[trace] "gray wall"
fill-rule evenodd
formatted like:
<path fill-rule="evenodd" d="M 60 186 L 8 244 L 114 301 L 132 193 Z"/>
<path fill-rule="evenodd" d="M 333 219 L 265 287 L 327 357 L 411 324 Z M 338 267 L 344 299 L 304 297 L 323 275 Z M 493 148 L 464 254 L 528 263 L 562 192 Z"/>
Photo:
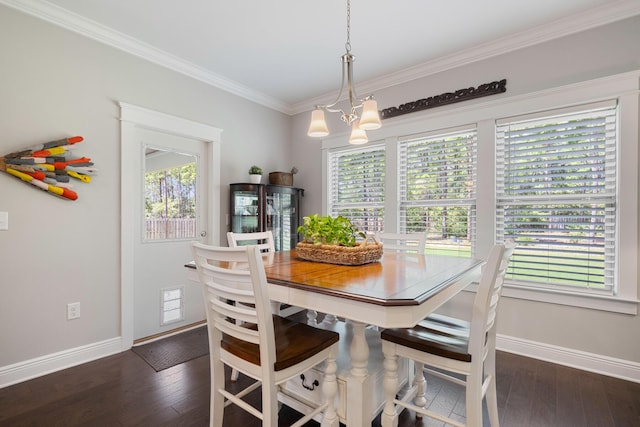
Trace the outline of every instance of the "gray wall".
<path fill-rule="evenodd" d="M 491 58 L 380 91 L 375 91 L 378 107 L 382 109 L 449 91 L 507 78 L 507 96 L 521 96 L 533 92 L 640 69 L 640 16 Z M 501 308 L 498 333 L 517 338 L 640 363 L 640 345 L 639 341 L 640 317 L 636 316 L 537 302 L 505 298 Z M 305 189 L 304 215 L 322 212 L 321 141 L 306 136 L 310 113 L 295 115 L 292 130 L 294 162 L 302 172 L 297 182 Z M 474 294 L 464 292 L 446 310 L 460 314 L 470 305 Z M 331 121 L 329 125 L 333 137 L 344 131 L 347 140 L 346 127 L 338 121 Z M 410 114 L 413 118 L 424 117 L 425 123 L 436 109 Z M 469 103 L 459 103 L 451 109 L 468 107 Z M 376 139 L 375 131 L 370 133 L 370 139 Z"/>
<path fill-rule="evenodd" d="M 248 167 L 257 162 L 266 171 L 290 170 L 290 117 L 251 102 L 6 7 L 0 6 L 0 154 L 5 154 L 48 141 L 80 134 L 86 139 L 77 148 L 95 161 L 99 173 L 90 185 L 78 185 L 79 200 L 72 202 L 47 194 L 4 173 L 0 173 L 0 211 L 9 211 L 9 231 L 0 231 L 0 338 L 0 367 L 120 336 L 120 129 L 118 100 L 213 126 L 222 128 L 221 210 L 228 212 L 228 183 L 246 181 Z M 66 303 L 82 302 L 81 319 L 66 321 Z M 221 237 L 226 231 L 225 216 L 221 215 Z"/>

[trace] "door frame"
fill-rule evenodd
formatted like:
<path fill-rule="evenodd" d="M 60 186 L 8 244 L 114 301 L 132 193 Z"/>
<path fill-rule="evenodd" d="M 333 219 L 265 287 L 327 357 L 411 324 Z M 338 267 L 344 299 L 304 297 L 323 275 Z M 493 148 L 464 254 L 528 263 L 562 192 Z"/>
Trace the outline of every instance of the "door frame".
<path fill-rule="evenodd" d="M 134 239 L 140 239 L 134 233 L 135 220 L 132 212 L 140 207 L 140 200 L 136 200 L 136 191 L 131 183 L 138 182 L 142 165 L 137 163 L 139 146 L 136 135 L 138 127 L 155 131 L 203 141 L 208 143 L 206 163 L 208 176 L 202 177 L 208 181 L 208 218 L 204 219 L 208 233 L 206 240 L 208 243 L 219 244 L 220 236 L 220 167 L 221 137 L 222 129 L 155 111 L 119 101 L 121 128 L 121 277 L 121 347 L 123 351 L 131 348 L 133 344 L 134 324 Z"/>

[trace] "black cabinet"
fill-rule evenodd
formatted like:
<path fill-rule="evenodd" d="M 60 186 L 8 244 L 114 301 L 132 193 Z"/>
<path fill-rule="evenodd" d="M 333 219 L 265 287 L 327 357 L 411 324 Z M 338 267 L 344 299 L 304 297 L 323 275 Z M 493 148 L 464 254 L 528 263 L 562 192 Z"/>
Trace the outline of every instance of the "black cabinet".
<path fill-rule="evenodd" d="M 288 186 L 242 183 L 230 184 L 231 231 L 237 233 L 265 231 L 272 230 L 276 250 L 287 250 L 294 249 L 298 241 L 297 229 L 300 224 L 300 200 L 304 193 L 303 189 Z"/>

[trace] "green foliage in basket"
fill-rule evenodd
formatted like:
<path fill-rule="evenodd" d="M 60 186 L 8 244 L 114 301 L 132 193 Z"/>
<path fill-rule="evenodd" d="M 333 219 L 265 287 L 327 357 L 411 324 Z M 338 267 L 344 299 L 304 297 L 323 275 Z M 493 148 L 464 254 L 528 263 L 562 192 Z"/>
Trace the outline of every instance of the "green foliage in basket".
<path fill-rule="evenodd" d="M 320 216 L 314 214 L 303 218 L 303 224 L 298 227 L 298 233 L 301 234 L 306 243 L 334 245 L 352 247 L 357 245 L 356 237 L 366 238 L 365 233 L 358 230 L 347 218 L 340 216 L 336 217 L 326 216 Z"/>

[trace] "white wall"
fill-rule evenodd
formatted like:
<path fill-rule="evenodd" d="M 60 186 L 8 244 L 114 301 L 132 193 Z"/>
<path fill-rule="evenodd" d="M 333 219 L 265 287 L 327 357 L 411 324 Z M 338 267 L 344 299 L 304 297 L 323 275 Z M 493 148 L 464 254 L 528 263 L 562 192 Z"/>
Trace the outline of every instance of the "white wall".
<path fill-rule="evenodd" d="M 86 139 L 78 148 L 94 160 L 99 172 L 90 185 L 78 185 L 79 200 L 72 202 L 49 195 L 4 173 L 0 173 L 0 210 L 9 212 L 9 231 L 0 231 L 0 368 L 59 352 L 111 339 L 120 336 L 120 129 L 118 100 L 223 129 L 221 183 L 225 191 L 220 195 L 222 212 L 228 211 L 228 183 L 246 181 L 248 167 L 258 163 L 266 171 L 290 169 L 290 117 L 240 98 L 6 7 L 0 7 L 0 155 L 59 138 L 81 135 Z M 81 319 L 66 321 L 66 304 L 81 301 Z M 221 215 L 221 236 L 226 232 L 225 216 Z"/>
<path fill-rule="evenodd" d="M 394 106 L 450 91 L 507 78 L 507 93 L 503 97 L 514 97 L 640 69 L 640 16 L 623 21 L 509 53 L 393 87 L 374 92 L 380 109 Z M 548 354 L 556 351 L 556 347 L 571 350 L 576 355 L 582 352 L 601 356 L 604 364 L 608 357 L 628 361 L 630 367 L 640 379 L 640 316 L 509 298 L 505 298 L 501 308 L 498 333 L 521 344 L 533 343 L 546 349 Z M 306 134 L 310 112 L 295 116 L 292 131 L 294 161 L 301 171 L 298 182 L 305 190 L 304 215 L 322 212 L 322 183 L 319 178 L 322 171 L 321 141 L 309 138 Z M 383 129 L 405 119 L 424 120 L 424 131 L 429 129 L 431 118 L 437 113 L 441 119 L 443 110 L 453 113 L 462 108 L 468 108 L 475 100 L 410 114 L 383 122 Z M 445 310 L 461 314 L 468 307 L 474 294 L 465 292 Z M 337 120 L 329 123 L 332 139 L 343 132 L 345 141 L 348 136 L 346 127 Z M 374 130 L 368 134 L 371 140 L 378 138 Z"/>

